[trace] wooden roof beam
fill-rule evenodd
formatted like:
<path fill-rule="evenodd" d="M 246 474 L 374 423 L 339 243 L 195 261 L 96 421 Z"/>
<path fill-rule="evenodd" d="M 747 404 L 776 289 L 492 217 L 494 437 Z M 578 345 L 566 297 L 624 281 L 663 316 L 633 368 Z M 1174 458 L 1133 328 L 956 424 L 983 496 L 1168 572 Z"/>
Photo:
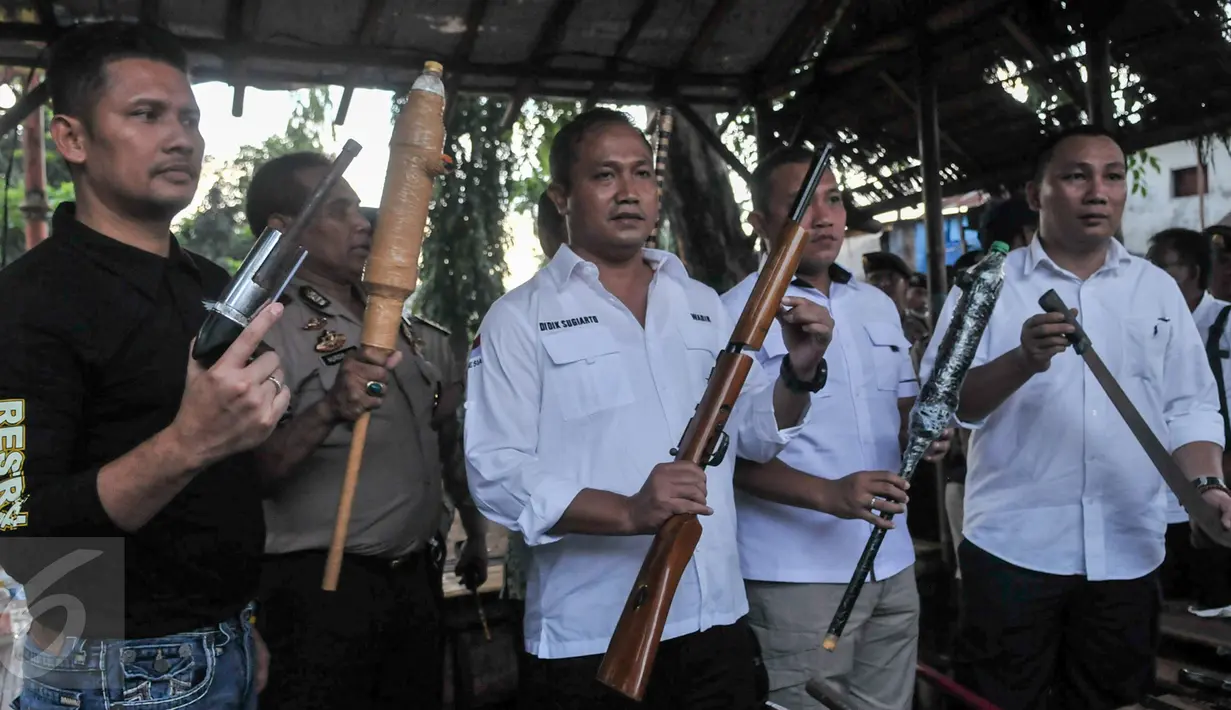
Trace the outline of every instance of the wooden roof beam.
<path fill-rule="evenodd" d="M 531 52 L 528 64 L 532 70 L 539 68 L 557 51 L 565 36 L 569 20 L 579 4 L 579 0 L 556 0 L 545 22 L 541 25 L 538 37 Z M 533 92 L 535 85 L 535 75 L 533 71 L 522 76 L 519 80 L 500 124 L 500 132 L 506 131 L 511 128 L 525 103 Z"/>
<path fill-rule="evenodd" d="M 864 67 L 891 61 L 898 54 L 914 46 L 921 32 L 925 32 L 938 38 L 960 32 L 990 16 L 1003 12 L 1010 0 L 960 0 L 938 10 L 921 22 L 912 20 L 902 27 L 866 41 L 860 41 L 857 49 L 851 54 L 817 62 L 811 71 L 791 77 L 779 84 L 758 87 L 758 98 L 776 99 L 790 91 L 821 83 L 822 79 L 847 76 Z"/>
<path fill-rule="evenodd" d="M 247 13 L 252 13 L 250 17 L 255 17 L 256 8 L 254 7 L 258 0 L 250 0 L 251 5 L 246 5 L 245 0 L 228 0 L 225 22 L 225 41 L 229 43 L 237 43 L 242 41 L 246 35 L 245 29 Z M 246 83 L 241 80 L 245 72 L 242 61 L 228 56 L 225 63 L 236 67 L 235 71 L 240 80 L 233 83 L 233 91 L 232 114 L 235 118 L 242 117 Z"/>
<path fill-rule="evenodd" d="M 1042 49 L 1021 27 L 1008 16 L 1003 16 L 998 19 L 1003 27 L 1013 39 L 1026 53 L 1029 58 L 1040 68 L 1046 78 L 1055 83 L 1058 91 L 1066 97 L 1070 103 L 1079 108 L 1084 106 L 1084 89 L 1068 71 L 1061 71 L 1058 77 L 1054 75 L 1053 68 L 1055 62 L 1052 57 L 1044 53 Z"/>
<path fill-rule="evenodd" d="M 700 136 L 728 165 L 735 172 L 747 183 L 751 184 L 752 174 L 737 156 L 728 149 L 715 132 L 713 127 L 698 114 L 692 106 L 687 103 L 677 102 L 674 107 L 698 132 Z"/>
<path fill-rule="evenodd" d="M 489 4 L 489 0 L 472 0 L 469 6 L 466 21 L 466 29 L 453 52 L 453 60 L 469 61 L 472 53 Z"/>
<path fill-rule="evenodd" d="M 1122 144 L 1127 154 L 1159 145 L 1186 140 L 1231 128 L 1231 111 L 1198 118 L 1188 123 L 1158 122 L 1157 126 L 1131 132 L 1123 137 Z M 1032 167 L 1028 161 L 1014 160 L 1008 164 L 944 185 L 944 196 L 960 195 L 971 191 L 1001 184 L 1018 184 L 1029 179 Z M 922 195 L 912 194 L 869 205 L 865 209 L 879 213 L 910 207 L 922 202 Z M 1036 146 L 1022 146 L 1032 148 Z"/>
<path fill-rule="evenodd" d="M 37 0 L 35 3 L 35 9 L 40 23 L 51 28 L 58 28 L 59 24 L 54 9 L 54 4 L 53 0 Z"/>
<path fill-rule="evenodd" d="M 851 4 L 851 0 L 809 0 L 792 19 L 753 72 L 759 84 L 788 79 L 790 73 L 803 58 L 814 53 L 823 51 L 838 24 Z"/>
<path fill-rule="evenodd" d="M 699 58 L 711 42 L 725 19 L 735 5 L 735 0 L 716 0 L 704 19 L 698 31 L 689 42 L 675 68 L 676 73 L 688 71 Z"/>
<path fill-rule="evenodd" d="M 398 51 L 374 47 L 325 47 L 244 41 L 233 46 L 224 39 L 181 36 L 177 38 L 188 53 L 222 57 L 239 56 L 258 61 L 266 59 L 317 65 L 330 65 L 378 70 L 419 71 L 425 61 L 434 56 L 418 50 Z M 538 66 L 525 62 L 517 64 L 495 64 L 464 62 L 454 66 L 455 73 L 464 73 L 494 79 L 526 78 L 565 81 L 609 81 L 615 83 L 654 84 L 659 78 L 659 72 L 621 70 L 609 73 L 565 67 Z M 0 22 L 0 40 L 36 42 L 46 42 L 53 38 L 51 33 L 39 24 Z M 744 86 L 741 76 L 705 74 L 691 74 L 683 89 L 720 89 L 735 92 Z M 3 58 L 14 66 L 30 66 L 38 59 L 32 54 L 14 53 Z M 567 95 L 578 95 L 577 91 L 570 90 Z M 206 71 L 218 76 L 218 71 Z"/>
<path fill-rule="evenodd" d="M 450 65 L 446 67 L 444 82 L 446 99 L 444 120 L 446 127 L 450 122 L 454 114 L 458 92 L 459 75 L 455 68 L 466 65 L 469 61 L 472 54 L 489 5 L 489 0 L 472 0 L 469 6 L 466 19 L 466 29 L 453 51 Z"/>
<path fill-rule="evenodd" d="M 161 26 L 162 22 L 159 0 L 141 0 L 139 12 L 139 16 L 142 22 L 150 25 Z"/>
<path fill-rule="evenodd" d="M 381 19 L 387 6 L 387 0 L 368 0 L 364 8 L 360 23 L 354 36 L 354 44 L 365 45 L 373 42 Z"/>
<path fill-rule="evenodd" d="M 882 70 L 879 74 L 880 78 L 899 99 L 914 112 L 919 113 L 919 106 L 915 99 L 886 72 Z M 972 167 L 977 169 L 977 164 L 965 150 L 946 132 L 942 128 L 939 132 L 940 138 L 952 151 L 958 155 Z"/>
<path fill-rule="evenodd" d="M 34 112 L 50 99 L 50 86 L 45 82 L 39 82 L 33 89 L 23 93 L 13 106 L 0 115 L 0 137 L 6 136 Z"/>
<path fill-rule="evenodd" d="M 628 28 L 622 36 L 618 43 L 614 54 L 606 60 L 604 69 L 608 72 L 614 72 L 627 57 L 639 39 L 642 32 L 649 22 L 657 5 L 657 0 L 643 0 L 630 20 Z M 612 82 L 604 81 L 595 83 L 585 99 L 584 110 L 590 110 L 610 90 Z"/>
<path fill-rule="evenodd" d="M 372 44 L 379 26 L 379 22 L 385 11 L 387 4 L 387 0 L 367 0 L 359 24 L 353 37 L 353 43 L 360 46 Z M 333 124 L 337 126 L 344 125 L 352 101 L 355 88 L 353 82 L 354 71 L 350 70 L 344 83 L 342 95 L 334 117 Z"/>

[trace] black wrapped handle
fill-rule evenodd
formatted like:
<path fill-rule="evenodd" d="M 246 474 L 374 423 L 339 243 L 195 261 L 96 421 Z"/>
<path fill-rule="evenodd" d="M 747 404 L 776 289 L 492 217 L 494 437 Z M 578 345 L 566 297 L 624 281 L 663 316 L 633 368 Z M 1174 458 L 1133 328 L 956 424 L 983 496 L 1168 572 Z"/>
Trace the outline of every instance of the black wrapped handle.
<path fill-rule="evenodd" d="M 1039 300 L 1039 305 L 1045 312 L 1062 314 L 1067 324 L 1073 326 L 1074 332 L 1065 335 L 1078 354 L 1083 354 L 1090 347 L 1091 342 L 1084 330 L 1074 317 L 1072 312 L 1054 290 L 1048 290 Z"/>

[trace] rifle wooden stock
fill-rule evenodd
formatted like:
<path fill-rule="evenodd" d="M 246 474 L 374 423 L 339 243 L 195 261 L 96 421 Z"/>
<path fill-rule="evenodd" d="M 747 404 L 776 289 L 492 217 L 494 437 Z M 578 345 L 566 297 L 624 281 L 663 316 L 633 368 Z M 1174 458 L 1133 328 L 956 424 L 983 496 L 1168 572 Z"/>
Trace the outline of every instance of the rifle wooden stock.
<path fill-rule="evenodd" d="M 794 277 L 809 235 L 801 223 L 828 162 L 832 146 L 828 146 L 815 156 L 791 213 L 791 221 L 784 227 L 723 352 L 719 354 L 705 392 L 675 452 L 676 461 L 689 461 L 705 469 L 723 437 L 724 426 L 745 382 L 753 360 L 741 351 L 760 348 L 773 322 L 789 284 Z M 633 700 L 641 701 L 645 692 L 674 594 L 700 539 L 702 527 L 695 515 L 678 515 L 669 519 L 658 531 L 636 579 L 599 670 L 598 681 Z"/>

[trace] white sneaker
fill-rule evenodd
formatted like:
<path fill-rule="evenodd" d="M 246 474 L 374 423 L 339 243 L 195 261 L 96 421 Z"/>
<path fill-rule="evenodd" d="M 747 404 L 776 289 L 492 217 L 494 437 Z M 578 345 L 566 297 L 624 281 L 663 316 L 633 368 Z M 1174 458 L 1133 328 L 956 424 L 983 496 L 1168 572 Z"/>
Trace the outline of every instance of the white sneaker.
<path fill-rule="evenodd" d="M 1202 618 L 1231 618 L 1231 605 L 1225 607 L 1204 609 L 1193 606 L 1188 606 L 1188 612 Z"/>

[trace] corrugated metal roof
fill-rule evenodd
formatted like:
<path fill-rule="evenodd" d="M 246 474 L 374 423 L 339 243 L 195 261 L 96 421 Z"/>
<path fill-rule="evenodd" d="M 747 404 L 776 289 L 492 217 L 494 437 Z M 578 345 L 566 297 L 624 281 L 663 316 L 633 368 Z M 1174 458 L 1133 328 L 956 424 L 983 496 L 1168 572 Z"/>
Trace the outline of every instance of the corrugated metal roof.
<path fill-rule="evenodd" d="M 51 3 L 7 0 L 0 3 L 8 18 L 26 21 L 0 23 L 0 61 L 29 61 L 33 53 L 25 40 L 46 40 L 55 29 L 39 22 L 38 5 L 52 5 L 60 22 L 115 18 L 156 20 L 186 41 L 198 76 L 262 86 L 326 81 L 360 87 L 398 89 L 408 86 L 428 58 L 442 62 L 450 79 L 463 91 L 497 91 L 585 97 L 598 87 L 598 100 L 645 100 L 662 93 L 680 94 L 698 102 L 735 104 L 743 100 L 745 78 L 770 51 L 780 35 L 807 0 L 429 0 L 194 0 L 61 0 Z M 644 1 L 652 10 L 649 21 L 635 33 L 630 32 Z"/>
<path fill-rule="evenodd" d="M 268 88 L 313 84 L 405 89 L 429 58 L 443 62 L 450 87 L 465 92 L 637 102 L 664 101 L 721 107 L 761 106 L 756 123 L 759 143 L 772 146 L 773 135 L 837 141 L 841 159 L 864 168 L 877 179 L 854 190 L 856 203 L 878 210 L 916 204 L 921 187 L 916 109 L 922 46 L 934 56 L 945 194 L 958 194 L 1020 180 L 1046 128 L 1079 120 L 1086 100 L 1081 76 L 1081 2 L 1057 0 L 517 0 L 0 0 L 0 65 L 33 63 L 58 23 L 115 17 L 159 22 L 181 37 L 192 55 L 196 77 Z M 1110 27 L 1112 59 L 1131 85 L 1120 111 L 1129 150 L 1197 136 L 1231 127 L 1231 55 L 1225 3 L 1220 0 L 1107 0 L 1104 11 L 1118 11 Z M 1029 104 L 1014 99 L 995 77 L 995 69 L 1010 66 L 1038 99 Z"/>

